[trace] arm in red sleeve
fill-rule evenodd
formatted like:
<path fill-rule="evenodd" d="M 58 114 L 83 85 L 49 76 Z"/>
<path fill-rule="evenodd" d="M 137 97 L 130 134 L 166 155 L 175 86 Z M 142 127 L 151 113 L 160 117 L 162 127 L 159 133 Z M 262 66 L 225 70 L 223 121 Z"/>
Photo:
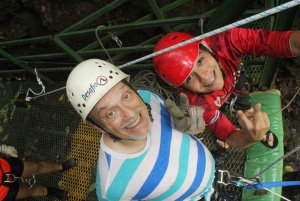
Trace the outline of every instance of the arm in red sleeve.
<path fill-rule="evenodd" d="M 204 115 L 204 119 L 206 123 L 206 127 L 216 135 L 218 139 L 219 139 L 225 142 L 231 134 L 235 132 L 237 129 L 225 115 L 218 110 L 214 110 L 212 111 L 205 111 Z"/>
<path fill-rule="evenodd" d="M 253 29 L 235 28 L 228 31 L 230 32 L 226 34 L 225 40 L 229 40 L 225 43 L 229 43 L 232 50 L 235 49 L 242 54 L 256 55 L 261 56 L 284 57 L 296 57 L 291 50 L 290 42 L 290 38 L 294 31 L 286 31 L 282 32 L 259 29 L 255 30 Z"/>

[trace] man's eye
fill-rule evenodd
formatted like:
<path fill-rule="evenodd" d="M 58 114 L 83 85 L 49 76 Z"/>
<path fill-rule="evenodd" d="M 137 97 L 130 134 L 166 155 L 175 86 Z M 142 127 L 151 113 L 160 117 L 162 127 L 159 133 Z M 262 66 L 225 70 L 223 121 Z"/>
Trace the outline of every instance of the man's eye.
<path fill-rule="evenodd" d="M 126 93 L 124 97 L 126 100 L 130 98 L 130 94 L 128 93 Z"/>
<path fill-rule="evenodd" d="M 108 118 L 112 118 L 113 117 L 115 113 L 112 111 L 108 113 L 107 116 Z"/>

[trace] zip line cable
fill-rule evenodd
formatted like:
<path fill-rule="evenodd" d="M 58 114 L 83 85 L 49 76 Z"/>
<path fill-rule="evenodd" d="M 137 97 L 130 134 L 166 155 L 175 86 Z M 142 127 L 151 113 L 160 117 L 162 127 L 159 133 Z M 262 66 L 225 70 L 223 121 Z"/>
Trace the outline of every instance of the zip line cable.
<path fill-rule="evenodd" d="M 251 22 L 279 12 L 292 7 L 296 6 L 300 4 L 300 0 L 293 0 L 291 1 L 286 3 L 275 7 L 271 9 L 262 12 L 244 19 L 233 23 L 210 32 L 204 34 L 185 41 L 156 52 L 124 64 L 118 67 L 119 68 L 121 69 L 128 66 L 153 57 L 177 48 L 191 43 L 216 34 L 220 33 L 229 29 L 243 25 Z"/>

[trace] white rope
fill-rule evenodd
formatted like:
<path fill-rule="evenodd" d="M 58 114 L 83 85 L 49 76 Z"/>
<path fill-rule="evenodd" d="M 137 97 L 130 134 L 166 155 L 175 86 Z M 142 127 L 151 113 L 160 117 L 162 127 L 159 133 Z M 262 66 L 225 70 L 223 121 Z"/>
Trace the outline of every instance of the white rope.
<path fill-rule="evenodd" d="M 36 67 L 35 69 L 36 77 L 38 84 L 42 86 L 42 91 L 40 93 L 36 93 L 31 90 L 31 89 L 30 87 L 27 91 L 25 100 L 28 101 L 29 101 L 34 97 L 28 97 L 30 91 L 31 92 L 35 95 L 38 96 L 43 93 L 45 93 L 45 87 L 42 82 L 38 75 Z"/>
<path fill-rule="evenodd" d="M 156 76 L 156 74 L 149 70 L 144 70 L 140 72 L 134 77 L 134 78 L 130 80 L 130 84 L 136 89 L 138 90 L 141 89 L 150 91 L 158 95 L 159 95 L 165 99 L 169 99 L 168 98 L 174 101 L 176 101 L 177 90 L 174 88 L 170 87 L 169 91 L 165 88 L 161 87 L 157 81 Z"/>
<path fill-rule="evenodd" d="M 215 30 L 199 36 L 193 38 L 176 45 L 169 47 L 159 51 L 140 58 L 127 63 L 120 66 L 117 68 L 123 68 L 132 64 L 134 64 L 147 59 L 158 55 L 177 48 L 202 39 L 222 32 L 232 28 L 240 26 L 245 24 L 262 18 L 273 14 L 300 4 L 300 0 L 293 0 L 291 1 L 260 13 L 244 19 L 233 23 Z M 45 88 L 37 74 L 36 69 L 35 71 L 37 76 L 37 80 L 40 85 L 42 85 L 43 91 L 38 94 L 34 93 L 30 88 L 28 89 L 25 101 L 30 101 L 32 98 L 36 98 L 42 96 L 61 90 L 65 89 L 67 87 L 63 87 L 59 89 L 40 95 L 44 92 L 45 92 Z M 111 61 L 112 63 L 112 61 L 108 53 L 103 46 L 98 36 L 97 31 L 99 28 L 104 27 L 102 24 L 101 26 L 97 27 L 95 31 L 96 36 L 100 44 L 107 54 Z M 28 97 L 28 94 L 30 90 L 33 94 L 38 95 L 35 97 Z"/>
<path fill-rule="evenodd" d="M 267 188 L 262 188 L 267 191 L 268 191 L 273 194 L 279 197 L 280 197 L 285 200 L 290 201 L 292 201 L 287 198 L 271 190 Z"/>
<path fill-rule="evenodd" d="M 223 32 L 232 28 L 240 26 L 248 23 L 262 18 L 273 14 L 281 11 L 295 6 L 300 4 L 300 0 L 293 0 L 289 2 L 278 6 L 268 10 L 262 12 L 244 19 L 233 23 L 215 30 L 199 36 L 193 38 L 172 46 L 140 58 L 119 66 L 120 69 L 125 67 L 153 57 L 177 48 L 191 43 L 202 39 L 219 33 Z"/>

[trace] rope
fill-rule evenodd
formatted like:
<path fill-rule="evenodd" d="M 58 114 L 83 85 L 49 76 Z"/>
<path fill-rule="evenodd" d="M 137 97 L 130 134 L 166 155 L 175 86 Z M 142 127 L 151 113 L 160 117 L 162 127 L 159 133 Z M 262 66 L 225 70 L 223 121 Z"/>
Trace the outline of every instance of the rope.
<path fill-rule="evenodd" d="M 259 177 L 260 176 L 268 170 L 274 165 L 281 160 L 282 160 L 287 157 L 294 153 L 295 152 L 300 149 L 300 145 L 299 145 L 292 150 L 286 154 L 279 158 L 271 164 L 256 176 L 257 177 Z"/>
<path fill-rule="evenodd" d="M 28 89 L 26 95 L 26 99 L 24 100 L 29 101 L 30 101 L 32 97 L 28 97 L 29 92 L 31 92 L 35 95 L 37 96 L 43 93 L 45 93 L 45 87 L 42 82 L 38 75 L 37 70 L 35 67 L 36 80 L 37 79 L 38 84 L 42 86 L 42 91 L 39 93 L 37 93 L 33 92 L 31 88 Z"/>
<path fill-rule="evenodd" d="M 177 48 L 191 43 L 202 39 L 222 32 L 230 29 L 236 27 L 243 25 L 248 23 L 279 12 L 286 9 L 293 7 L 300 4 L 300 0 L 293 0 L 289 2 L 278 6 L 268 10 L 262 12 L 244 19 L 233 23 L 215 30 L 199 36 L 193 38 L 172 46 L 140 58 L 119 66 L 120 69 L 125 67 L 153 57 Z"/>
<path fill-rule="evenodd" d="M 140 72 L 134 77 L 134 78 L 130 80 L 130 84 L 136 89 L 141 89 L 148 90 L 166 99 L 168 99 L 168 98 L 174 101 L 176 101 L 177 94 L 177 90 L 173 88 L 171 88 L 168 90 L 160 86 L 158 82 L 156 80 L 156 74 L 149 70 L 144 70 Z"/>

